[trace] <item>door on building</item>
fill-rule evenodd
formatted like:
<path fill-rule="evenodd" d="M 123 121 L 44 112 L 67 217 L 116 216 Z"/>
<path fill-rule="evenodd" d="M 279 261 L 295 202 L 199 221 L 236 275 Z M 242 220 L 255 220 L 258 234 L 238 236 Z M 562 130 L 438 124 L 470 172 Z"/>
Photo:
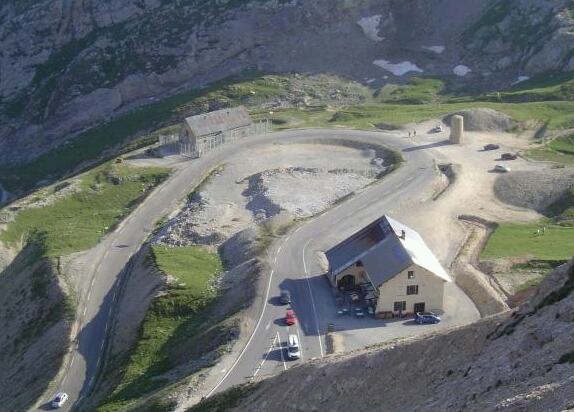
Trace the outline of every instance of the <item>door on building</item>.
<path fill-rule="evenodd" d="M 420 312 L 424 312 L 425 310 L 425 303 L 423 302 L 421 303 L 415 303 L 414 306 L 414 313 Z"/>
<path fill-rule="evenodd" d="M 345 275 L 339 280 L 338 285 L 339 289 L 341 289 L 347 291 L 353 290 L 355 287 L 355 280 L 354 276 L 350 275 Z"/>

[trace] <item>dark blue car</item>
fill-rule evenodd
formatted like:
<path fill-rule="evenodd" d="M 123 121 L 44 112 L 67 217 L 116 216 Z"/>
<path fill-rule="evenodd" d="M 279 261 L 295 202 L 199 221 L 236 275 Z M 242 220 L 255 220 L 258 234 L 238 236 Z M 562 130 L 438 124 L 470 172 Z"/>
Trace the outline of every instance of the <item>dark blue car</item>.
<path fill-rule="evenodd" d="M 419 324 L 435 324 L 440 322 L 441 321 L 440 317 L 436 314 L 432 312 L 417 312 L 415 316 L 415 322 Z"/>

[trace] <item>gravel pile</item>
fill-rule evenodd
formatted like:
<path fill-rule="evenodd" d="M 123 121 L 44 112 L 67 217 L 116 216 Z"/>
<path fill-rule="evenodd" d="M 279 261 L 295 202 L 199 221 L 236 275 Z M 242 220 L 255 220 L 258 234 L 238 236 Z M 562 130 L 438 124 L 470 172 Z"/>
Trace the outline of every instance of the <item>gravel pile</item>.
<path fill-rule="evenodd" d="M 315 215 L 327 209 L 340 199 L 368 185 L 376 180 L 378 174 L 373 171 L 357 171 L 341 169 L 329 170 L 295 167 L 291 168 L 270 170 L 249 177 L 249 187 L 246 193 L 249 199 L 247 206 L 253 213 L 257 220 L 269 218 L 284 210 L 297 217 L 307 217 Z"/>
<path fill-rule="evenodd" d="M 469 109 L 450 114 L 443 119 L 446 124 L 450 125 L 452 117 L 455 115 L 461 115 L 464 119 L 464 127 L 466 131 L 506 132 L 515 126 L 516 122 L 506 114 L 491 109 L 483 108 L 478 108 L 476 109 Z"/>
<path fill-rule="evenodd" d="M 542 213 L 552 204 L 557 201 L 574 182 L 574 174 L 570 171 L 555 169 L 548 169 L 535 172 L 518 171 L 502 175 L 497 178 L 494 185 L 494 191 L 497 198 L 505 203 L 520 207 L 532 209 Z"/>
<path fill-rule="evenodd" d="M 232 209 L 237 206 L 230 204 L 215 204 L 210 198 L 207 192 L 201 192 L 196 194 L 193 198 L 180 213 L 163 227 L 156 237 L 153 242 L 157 244 L 162 244 L 170 246 L 182 246 L 197 245 L 220 246 L 234 231 L 233 225 L 222 225 L 221 222 L 227 216 L 233 216 Z"/>

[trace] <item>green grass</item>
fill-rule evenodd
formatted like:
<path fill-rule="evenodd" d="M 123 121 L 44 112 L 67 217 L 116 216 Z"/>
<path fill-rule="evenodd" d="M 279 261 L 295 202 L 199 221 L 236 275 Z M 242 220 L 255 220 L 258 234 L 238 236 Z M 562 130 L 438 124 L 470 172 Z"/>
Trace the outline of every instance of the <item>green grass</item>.
<path fill-rule="evenodd" d="M 173 248 L 155 245 L 152 249 L 156 265 L 164 273 L 177 280 L 169 284 L 165 294 L 154 299 L 146 313 L 140 332 L 138 343 L 132 351 L 126 363 L 119 366 L 123 375 L 119 384 L 104 404 L 96 410 L 101 411 L 115 411 L 120 410 L 133 403 L 144 394 L 168 384 L 168 380 L 157 377 L 178 365 L 177 355 L 183 347 L 191 344 L 189 340 L 202 331 L 205 312 L 216 297 L 216 293 L 210 284 L 222 269 L 222 264 L 217 254 L 210 253 L 203 248 L 194 246 Z"/>
<path fill-rule="evenodd" d="M 544 146 L 532 149 L 526 152 L 527 156 L 536 160 L 549 161 L 557 163 L 570 165 L 574 164 L 574 135 L 568 135 L 554 139 Z"/>
<path fill-rule="evenodd" d="M 423 78 L 415 77 L 410 79 L 407 85 L 391 87 L 384 86 L 377 94 L 377 100 L 384 103 L 417 104 L 425 104 L 438 102 L 440 98 L 439 94 L 443 91 L 445 84 L 443 80 L 432 78 Z"/>
<path fill-rule="evenodd" d="M 140 168 L 119 164 L 107 163 L 79 177 L 79 191 L 57 200 L 51 205 L 26 209 L 18 212 L 15 220 L 9 224 L 6 230 L 0 233 L 0 241 L 13 245 L 41 235 L 41 239 L 45 246 L 44 252 L 45 256 L 59 256 L 86 249 L 95 246 L 103 236 L 132 211 L 137 205 L 151 190 L 168 176 L 168 170 L 160 168 Z"/>
<path fill-rule="evenodd" d="M 574 72 L 567 72 L 563 73 L 548 73 L 543 75 L 539 75 L 518 84 L 507 90 L 496 93 L 487 94 L 491 98 L 495 98 L 507 102 L 549 101 L 566 101 L 571 100 L 574 93 Z"/>
<path fill-rule="evenodd" d="M 426 120 L 446 115 L 450 113 L 470 108 L 484 107 L 493 109 L 507 114 L 518 121 L 537 120 L 544 123 L 548 123 L 549 128 L 555 129 L 574 126 L 574 102 L 545 102 L 523 103 L 508 103 L 476 102 L 444 103 L 417 105 L 390 104 L 350 106 L 336 111 L 329 111 L 324 107 L 317 107 L 306 109 L 287 109 L 274 111 L 272 115 L 265 113 L 255 113 L 260 117 L 266 116 L 272 119 L 276 130 L 288 129 L 295 127 L 343 127 L 369 130 L 381 123 L 398 125 Z"/>
<path fill-rule="evenodd" d="M 574 227 L 566 227 L 549 223 L 541 223 L 537 224 L 524 224 L 504 223 L 499 226 L 489 240 L 482 254 L 483 258 L 528 257 L 532 259 L 549 260 L 565 260 L 571 258 L 574 247 Z M 544 235 L 535 235 L 536 231 L 541 228 L 545 226 L 546 230 Z"/>

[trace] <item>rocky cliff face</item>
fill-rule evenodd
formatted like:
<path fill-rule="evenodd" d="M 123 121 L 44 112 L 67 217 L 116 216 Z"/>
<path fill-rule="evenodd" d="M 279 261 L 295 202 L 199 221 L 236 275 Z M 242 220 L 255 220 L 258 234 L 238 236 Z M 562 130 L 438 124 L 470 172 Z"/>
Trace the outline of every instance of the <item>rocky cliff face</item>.
<path fill-rule="evenodd" d="M 572 19 L 568 0 L 415 0 L 407 2 L 392 0 L 216 0 L 6 0 L 0 7 L 0 166 L 25 161 L 62 143 L 79 131 L 134 107 L 182 90 L 205 85 L 213 81 L 248 70 L 267 72 L 325 72 L 341 74 L 377 85 L 408 74 L 436 74 L 497 86 L 510 84 L 518 77 L 551 70 L 574 69 Z"/>

